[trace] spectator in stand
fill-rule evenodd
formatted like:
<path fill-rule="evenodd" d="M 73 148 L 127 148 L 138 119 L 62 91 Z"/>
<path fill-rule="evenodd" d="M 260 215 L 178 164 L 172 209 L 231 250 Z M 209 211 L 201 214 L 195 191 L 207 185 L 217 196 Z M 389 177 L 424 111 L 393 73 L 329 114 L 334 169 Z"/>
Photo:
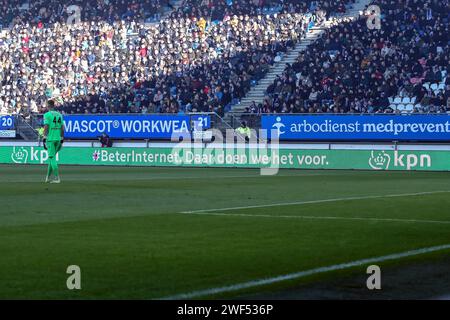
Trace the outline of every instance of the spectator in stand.
<path fill-rule="evenodd" d="M 115 21 L 125 20 L 126 21 L 142 21 L 150 19 L 153 20 L 159 17 L 163 12 L 165 8 L 169 7 L 169 0 L 132 0 L 130 1 L 120 0 L 35 0 L 26 2 L 22 0 L 0 0 L 0 5 L 2 9 L 0 13 L 0 24 L 4 27 L 8 27 L 12 25 L 31 25 L 36 24 L 42 27 L 48 27 L 55 23 L 66 23 L 68 16 L 67 7 L 75 5 L 81 8 L 81 21 L 107 21 L 111 23 Z"/>
<path fill-rule="evenodd" d="M 443 80 L 443 75 L 449 73 L 449 2 L 432 0 L 422 1 L 414 0 L 403 3 L 392 0 L 381 0 L 372 2 L 379 6 L 384 14 L 380 30 L 367 29 L 365 17 L 353 22 L 341 23 L 325 33 L 321 39 L 309 46 L 307 51 L 302 52 L 294 64 L 286 66 L 284 73 L 269 86 L 263 108 L 264 112 L 278 113 L 291 112 L 301 112 L 320 113 L 324 112 L 347 113 L 393 113 L 388 98 L 399 94 L 416 98 L 423 107 L 415 112 L 447 112 L 448 91 L 443 91 L 437 94 L 423 86 L 423 82 L 438 83 Z"/>
<path fill-rule="evenodd" d="M 111 138 L 110 138 L 108 134 L 104 133 L 99 137 L 99 139 L 102 148 L 111 148 L 113 143 Z"/>
<path fill-rule="evenodd" d="M 263 77 L 276 58 L 293 46 L 305 32 L 314 16 L 305 13 L 307 8 L 337 10 L 349 1 L 342 0 L 337 2 L 329 0 L 309 1 L 299 4 L 295 0 L 284 1 L 277 13 L 268 15 L 258 14 L 270 5 L 271 1 L 236 0 L 231 4 L 225 1 L 209 2 L 205 16 L 183 13 L 183 6 L 174 13 L 176 18 L 163 20 L 155 25 L 146 25 L 139 21 L 144 16 L 146 2 L 111 0 L 109 9 L 105 11 L 105 0 L 86 3 L 80 0 L 74 4 L 85 5 L 81 24 L 67 25 L 62 17 L 68 2 L 45 2 L 54 5 L 49 8 L 42 2 L 37 1 L 21 9 L 16 1 L 11 2 L 13 12 L 18 10 L 24 12 L 14 14 L 15 19 L 14 26 L 0 36 L 0 94 L 2 98 L 0 112 L 27 114 L 45 112 L 45 101 L 51 98 L 58 102 L 60 110 L 66 113 L 143 113 L 152 112 L 175 113 L 181 111 L 213 111 L 223 114 L 230 104 L 242 98 L 254 83 Z M 210 18 L 214 10 L 220 7 L 224 9 L 222 20 L 212 22 Z M 197 1 L 185 0 L 186 7 L 193 7 Z M 30 19 L 37 11 L 42 13 L 37 20 Z M 92 11 L 85 8 L 97 7 Z"/>

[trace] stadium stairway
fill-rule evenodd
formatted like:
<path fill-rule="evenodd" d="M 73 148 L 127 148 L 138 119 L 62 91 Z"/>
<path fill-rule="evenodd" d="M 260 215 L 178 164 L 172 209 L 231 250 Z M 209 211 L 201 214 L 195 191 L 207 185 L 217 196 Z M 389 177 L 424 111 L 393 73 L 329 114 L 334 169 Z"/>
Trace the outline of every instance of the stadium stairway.
<path fill-rule="evenodd" d="M 168 10 L 162 15 L 160 20 L 162 20 L 169 17 L 171 13 L 177 10 L 181 7 L 183 0 L 171 0 L 172 9 L 170 11 L 170 9 Z"/>
<path fill-rule="evenodd" d="M 38 135 L 36 130 L 23 118 L 23 117 L 19 116 L 16 119 L 16 127 L 17 133 L 23 140 L 28 141 L 35 141 L 38 139 Z"/>
<path fill-rule="evenodd" d="M 264 78 L 259 81 L 247 94 L 240 102 L 232 107 L 231 111 L 224 115 L 224 121 L 233 126 L 234 125 L 240 122 L 240 114 L 245 112 L 246 108 L 250 106 L 254 101 L 257 104 L 262 103 L 264 100 L 267 88 L 273 83 L 277 76 L 281 75 L 285 69 L 287 63 L 292 64 L 303 50 L 304 52 L 309 45 L 316 41 L 325 31 L 327 29 L 340 22 L 344 19 L 355 19 L 359 18 L 360 14 L 369 4 L 372 0 L 357 0 L 351 9 L 349 9 L 345 14 L 330 18 L 321 25 L 312 27 L 307 33 L 304 38 L 301 39 L 294 48 L 284 55 L 282 59 L 274 64 Z"/>
<path fill-rule="evenodd" d="M 147 26 L 155 25 L 162 21 L 163 20 L 169 18 L 172 13 L 173 12 L 177 10 L 181 7 L 183 0 L 171 0 L 170 3 L 172 7 L 167 7 L 161 15 L 158 20 L 146 23 Z"/>

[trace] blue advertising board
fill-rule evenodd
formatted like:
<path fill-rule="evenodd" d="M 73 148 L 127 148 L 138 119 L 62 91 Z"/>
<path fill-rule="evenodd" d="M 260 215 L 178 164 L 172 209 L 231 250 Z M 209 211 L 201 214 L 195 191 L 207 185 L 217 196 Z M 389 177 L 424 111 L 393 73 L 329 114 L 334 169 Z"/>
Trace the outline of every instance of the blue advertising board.
<path fill-rule="evenodd" d="M 64 115 L 65 133 L 65 137 L 71 139 L 95 139 L 103 133 L 107 133 L 111 138 L 124 139 L 144 139 L 148 138 L 161 139 L 169 139 L 173 136 L 183 136 L 190 132 L 191 128 L 191 120 L 197 130 L 210 128 L 210 117 L 207 115 L 197 115 L 193 116 L 187 115 Z"/>
<path fill-rule="evenodd" d="M 339 140 L 343 141 L 368 140 L 378 140 L 401 141 L 411 140 L 418 141 L 450 141 L 450 115 L 328 115 L 325 114 L 321 115 L 272 115 L 262 116 L 261 123 L 261 128 L 267 130 L 267 137 L 271 138 L 272 130 L 279 135 L 279 140 L 305 140 L 309 141 L 320 140 Z"/>
<path fill-rule="evenodd" d="M 15 124 L 14 117 L 9 115 L 0 115 L 0 130 L 12 130 L 15 128 Z"/>

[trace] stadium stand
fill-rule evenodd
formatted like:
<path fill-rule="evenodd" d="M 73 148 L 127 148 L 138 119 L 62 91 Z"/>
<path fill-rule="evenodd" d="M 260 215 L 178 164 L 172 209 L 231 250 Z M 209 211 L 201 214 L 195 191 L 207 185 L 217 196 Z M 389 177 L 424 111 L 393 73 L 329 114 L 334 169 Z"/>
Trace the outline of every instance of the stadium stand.
<path fill-rule="evenodd" d="M 45 0 L 35 1 L 13 0 L 0 0 L 0 4 L 2 9 L 0 13 L 0 26 L 7 27 L 17 25 L 31 25 L 38 24 L 43 27 L 57 22 L 62 23 L 66 22 L 67 18 L 67 8 L 74 5 L 80 6 L 81 21 L 107 21 L 111 23 L 115 21 L 123 20 L 128 21 L 152 21 L 158 18 L 170 4 L 169 0 L 144 0 L 140 1 L 136 0 L 127 1 L 119 0 Z"/>
<path fill-rule="evenodd" d="M 315 17 L 310 14 L 284 12 L 296 9 L 286 1 L 284 10 L 277 14 L 265 15 L 227 15 L 219 22 L 200 17 L 165 19 L 155 25 L 148 25 L 134 20 L 111 23 L 100 18 L 71 25 L 57 21 L 48 27 L 38 22 L 32 25 L 16 23 L 11 29 L 4 31 L 0 37 L 0 77 L 1 85 L 0 112 L 28 114 L 44 112 L 45 101 L 51 98 L 56 99 L 65 113 L 108 113 L 112 112 L 129 113 L 197 111 L 212 111 L 223 113 L 226 105 L 243 97 L 254 82 L 263 77 L 268 67 L 303 35 Z M 306 2 L 312 11 L 330 7 L 339 10 L 340 6 L 330 6 L 334 1 L 323 0 Z M 196 1 L 186 1 L 176 12 L 195 5 Z M 262 2 L 257 5 L 261 10 L 268 7 Z M 237 1 L 243 5 L 254 1 Z"/>
<path fill-rule="evenodd" d="M 287 13 L 305 13 L 312 12 L 318 8 L 322 9 L 328 15 L 334 15 L 338 13 L 343 13 L 346 9 L 345 5 L 351 1 L 338 0 L 334 1 L 317 1 L 285 0 L 283 1 L 271 0 L 193 0 L 184 0 L 179 10 L 172 14 L 172 18 L 204 17 L 208 17 L 213 21 L 220 21 L 227 17 L 234 15 L 243 15 L 256 16 L 262 14 Z"/>
<path fill-rule="evenodd" d="M 449 1 L 404 1 L 382 0 L 371 3 L 380 6 L 382 14 L 381 29 L 368 30 L 365 18 L 346 24 L 341 24 L 328 31 L 297 58 L 295 63 L 287 65 L 285 70 L 267 89 L 267 96 L 261 104 L 248 108 L 245 112 L 254 113 L 385 113 L 400 112 L 446 112 L 450 110 L 449 99 L 449 80 L 447 76 L 449 68 Z"/>

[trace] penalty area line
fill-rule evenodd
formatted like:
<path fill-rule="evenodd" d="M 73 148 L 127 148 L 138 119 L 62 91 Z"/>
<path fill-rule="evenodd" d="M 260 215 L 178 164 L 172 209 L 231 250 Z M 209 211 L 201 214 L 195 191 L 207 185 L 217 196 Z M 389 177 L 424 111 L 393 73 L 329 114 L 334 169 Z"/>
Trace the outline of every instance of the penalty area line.
<path fill-rule="evenodd" d="M 328 216 L 308 216 L 286 215 L 272 215 L 250 214 L 242 214 L 224 213 L 206 212 L 201 213 L 183 213 L 186 214 L 197 215 L 231 217 L 244 217 L 269 218 L 292 219 L 300 219 L 323 220 L 340 220 L 363 221 L 388 222 L 396 222 L 419 223 L 425 223 L 446 224 L 450 224 L 450 221 L 440 220 L 432 220 L 412 219 L 390 218 L 361 217 L 350 217 Z"/>
<path fill-rule="evenodd" d="M 185 211 L 179 212 L 182 213 L 188 214 L 199 213 L 213 212 L 222 211 L 227 211 L 258 208 L 273 207 L 284 206 L 297 205 L 314 204 L 332 202 L 346 201 L 375 199 L 384 198 L 402 197 L 415 196 L 426 195 L 440 193 L 446 193 L 450 192 L 449 190 L 442 190 L 440 191 L 435 191 L 412 193 L 395 194 L 381 195 L 375 195 L 352 197 L 334 198 L 328 199 L 324 199 L 305 201 L 278 203 L 258 205 L 243 206 L 220 208 L 216 208 L 196 210 Z"/>
<path fill-rule="evenodd" d="M 171 296 L 161 298 L 161 300 L 175 300 L 190 299 L 226 293 L 277 283 L 290 280 L 294 280 L 313 275 L 327 272 L 336 271 L 369 264 L 383 262 L 391 260 L 397 260 L 403 258 L 440 251 L 450 249 L 450 243 L 442 245 L 419 249 L 377 257 L 370 258 L 339 264 L 316 268 L 308 270 L 262 279 L 245 282 L 232 285 L 207 289 L 178 294 Z"/>

